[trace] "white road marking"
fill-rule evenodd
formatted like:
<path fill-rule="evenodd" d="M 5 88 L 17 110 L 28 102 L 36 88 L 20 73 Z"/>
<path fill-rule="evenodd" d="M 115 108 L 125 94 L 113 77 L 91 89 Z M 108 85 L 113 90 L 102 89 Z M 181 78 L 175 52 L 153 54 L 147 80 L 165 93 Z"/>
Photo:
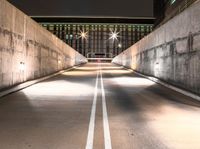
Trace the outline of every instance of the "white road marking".
<path fill-rule="evenodd" d="M 110 134 L 109 126 L 108 117 L 106 103 L 105 92 L 104 87 L 102 74 L 101 67 L 100 68 L 100 74 L 101 86 L 102 96 L 102 100 L 103 116 L 103 121 L 104 135 L 104 139 L 105 149 L 112 149 L 111 139 Z"/>
<path fill-rule="evenodd" d="M 98 85 L 99 71 L 98 71 L 96 79 L 96 81 L 94 93 L 93 103 L 91 111 L 90 121 L 89 126 L 88 132 L 87 143 L 85 149 L 93 149 L 94 134 L 95 122 L 96 106 L 97 101 Z"/>

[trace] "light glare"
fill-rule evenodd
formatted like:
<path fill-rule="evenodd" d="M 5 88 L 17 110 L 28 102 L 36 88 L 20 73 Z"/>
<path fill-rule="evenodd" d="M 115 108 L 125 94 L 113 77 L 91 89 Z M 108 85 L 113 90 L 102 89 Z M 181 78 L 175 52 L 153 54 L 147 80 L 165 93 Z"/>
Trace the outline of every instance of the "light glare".
<path fill-rule="evenodd" d="M 147 87 L 155 84 L 156 83 L 152 81 L 145 78 L 140 78 L 134 77 L 136 78 L 128 77 L 120 77 L 118 78 L 113 78 L 112 80 L 117 83 L 124 86 L 145 86 Z"/>
<path fill-rule="evenodd" d="M 93 91 L 93 87 L 86 84 L 78 83 L 76 83 L 64 80 L 59 80 L 61 81 L 55 81 L 43 82 L 32 86 L 23 90 L 23 93 L 31 99 L 36 97 L 39 96 L 52 96 L 56 97 L 60 96 L 64 97 L 75 96 L 77 96 L 81 98 L 79 100 L 83 99 L 80 97 L 92 95 L 94 90 Z M 50 100 L 49 98 L 46 99 Z"/>
<path fill-rule="evenodd" d="M 119 32 L 115 31 L 117 30 L 113 31 L 111 29 L 110 38 L 108 39 L 112 39 L 114 42 L 114 40 L 118 40 L 118 39 L 119 35 L 118 37 Z"/>
<path fill-rule="evenodd" d="M 86 39 L 88 38 L 88 32 L 86 32 L 83 30 L 84 31 L 80 31 L 80 33 L 78 34 L 80 34 L 79 38 Z"/>

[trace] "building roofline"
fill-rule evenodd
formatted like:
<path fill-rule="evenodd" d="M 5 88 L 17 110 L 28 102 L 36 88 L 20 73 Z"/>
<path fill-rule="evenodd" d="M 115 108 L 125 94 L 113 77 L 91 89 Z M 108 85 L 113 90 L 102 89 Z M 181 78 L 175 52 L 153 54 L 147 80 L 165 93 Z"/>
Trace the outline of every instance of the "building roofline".
<path fill-rule="evenodd" d="M 154 24 L 155 18 L 153 17 L 109 17 L 93 16 L 87 17 L 79 16 L 67 16 L 69 17 L 63 16 L 29 16 L 32 17 L 35 21 L 40 22 L 49 23 L 53 22 L 60 23 L 117 23 L 134 24 Z"/>

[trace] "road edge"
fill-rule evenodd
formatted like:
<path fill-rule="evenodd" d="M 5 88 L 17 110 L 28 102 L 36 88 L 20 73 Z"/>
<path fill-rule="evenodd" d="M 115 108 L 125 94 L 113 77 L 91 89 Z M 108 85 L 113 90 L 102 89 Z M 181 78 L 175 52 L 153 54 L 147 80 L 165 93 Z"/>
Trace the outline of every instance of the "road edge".
<path fill-rule="evenodd" d="M 146 78 L 156 83 L 171 89 L 180 93 L 187 96 L 199 101 L 200 101 L 200 96 L 197 95 L 193 93 L 182 89 L 172 85 L 160 80 L 159 78 L 158 80 L 158 78 L 146 75 L 143 74 L 135 71 L 135 70 L 125 67 L 121 65 L 119 65 L 115 63 L 113 64 L 120 66 L 121 66 L 125 69 L 130 71 L 136 74 Z"/>

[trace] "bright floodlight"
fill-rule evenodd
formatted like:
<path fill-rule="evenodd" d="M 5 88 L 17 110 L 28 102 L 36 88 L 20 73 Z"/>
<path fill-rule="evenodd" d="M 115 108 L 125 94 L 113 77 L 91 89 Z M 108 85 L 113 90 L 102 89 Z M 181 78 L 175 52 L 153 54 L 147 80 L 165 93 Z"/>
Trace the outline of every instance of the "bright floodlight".
<path fill-rule="evenodd" d="M 116 38 L 120 37 L 118 36 L 119 32 L 118 33 L 115 29 L 115 31 L 111 31 L 110 36 L 109 40 L 110 39 L 112 39 L 114 41 L 115 40 L 119 40 Z"/>
<path fill-rule="evenodd" d="M 81 35 L 84 39 L 86 37 L 86 33 L 82 32 Z"/>
<path fill-rule="evenodd" d="M 81 32 L 78 34 L 80 34 L 79 38 L 86 39 L 87 39 L 88 35 L 88 33 L 83 31 L 79 31 Z"/>
<path fill-rule="evenodd" d="M 119 43 L 118 46 L 120 49 L 122 47 L 121 43 Z"/>

